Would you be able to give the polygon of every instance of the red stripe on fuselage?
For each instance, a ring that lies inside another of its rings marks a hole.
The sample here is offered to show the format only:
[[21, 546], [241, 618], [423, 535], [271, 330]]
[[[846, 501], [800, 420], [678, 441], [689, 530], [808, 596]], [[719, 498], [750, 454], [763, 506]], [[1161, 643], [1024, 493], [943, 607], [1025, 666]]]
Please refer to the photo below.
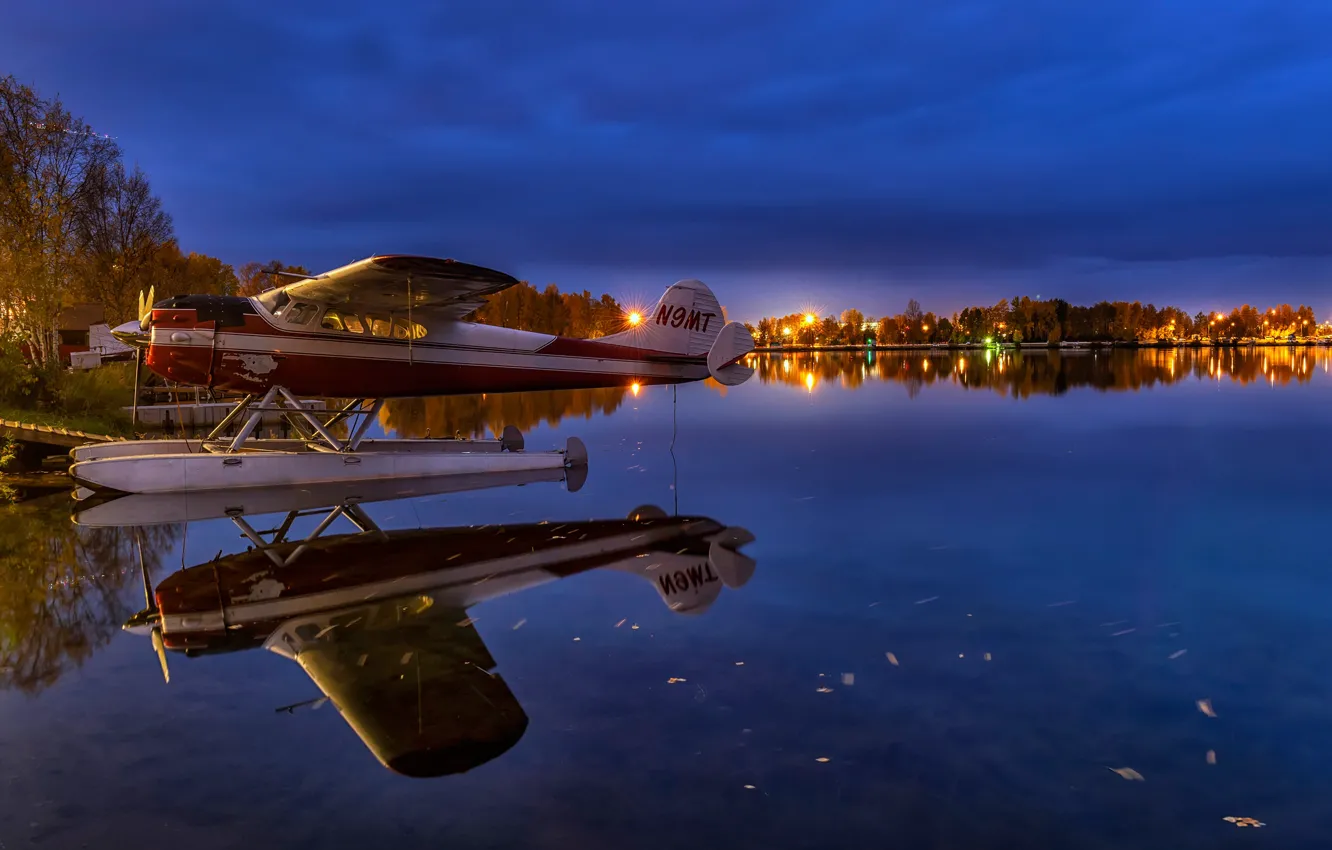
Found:
[[[220, 340], [234, 334], [252, 337], [255, 344], [242, 351], [230, 348], [223, 340], [212, 346], [155, 343], [149, 348], [146, 364], [156, 373], [176, 382], [242, 392], [262, 392], [277, 383], [300, 395], [380, 398], [589, 388], [676, 383], [700, 380], [708, 376], [704, 358], [691, 358], [587, 340], [554, 337], [536, 350], [486, 348], [420, 340], [412, 342], [413, 359], [402, 359], [409, 343], [381, 337], [287, 331], [255, 315], [246, 315], [244, 326], [228, 327], [218, 332]], [[212, 330], [212, 322], [197, 323], [193, 309], [154, 310], [153, 327], [159, 330]], [[431, 353], [504, 357], [508, 364], [430, 362]], [[349, 343], [357, 350], [353, 356], [345, 353]], [[311, 343], [328, 351], [310, 351]]]

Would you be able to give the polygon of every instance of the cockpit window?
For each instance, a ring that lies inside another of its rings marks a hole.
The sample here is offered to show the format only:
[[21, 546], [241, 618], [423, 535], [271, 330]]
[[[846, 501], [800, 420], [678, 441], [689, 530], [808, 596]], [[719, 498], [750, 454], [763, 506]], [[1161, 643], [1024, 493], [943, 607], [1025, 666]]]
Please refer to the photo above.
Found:
[[318, 307], [308, 303], [296, 303], [284, 312], [286, 320], [289, 324], [302, 325], [307, 324], [312, 317], [318, 313]]
[[358, 315], [351, 312], [345, 312], [334, 309], [329, 309], [325, 313], [321, 322], [321, 327], [330, 330], [360, 334], [364, 334], [364, 327]]

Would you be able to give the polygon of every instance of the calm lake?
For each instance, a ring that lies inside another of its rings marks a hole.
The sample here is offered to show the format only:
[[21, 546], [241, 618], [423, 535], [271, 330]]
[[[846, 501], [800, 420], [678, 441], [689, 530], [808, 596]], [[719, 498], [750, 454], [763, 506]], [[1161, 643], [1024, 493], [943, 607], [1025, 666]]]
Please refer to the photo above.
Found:
[[[533, 579], [469, 575], [464, 591], [415, 592], [338, 623], [326, 617], [286, 628], [307, 650], [283, 655], [236, 631], [234, 651], [170, 655], [167, 684], [149, 638], [120, 628], [145, 602], [135, 541], [141, 539], [154, 586], [183, 568], [225, 562], [250, 546], [230, 517], [122, 528], [75, 524], [65, 494], [0, 508], [0, 847], [513, 847], [517, 848], [840, 847], [1321, 847], [1332, 837], [1332, 628], [1327, 515], [1332, 507], [1332, 356], [1323, 348], [1232, 351], [762, 355], [748, 384], [399, 401], [381, 414], [384, 430], [403, 435], [483, 434], [515, 423], [535, 450], [582, 438], [591, 456], [586, 481], [575, 489], [555, 481], [364, 504], [387, 569], [408, 561], [445, 574], [460, 551], [494, 555], [572, 541], [647, 504], [751, 533], [752, 577], [725, 573], [706, 543], [670, 541], [661, 557], [698, 560], [686, 611], [672, 610], [660, 577], [626, 563], [561, 562]], [[384, 767], [426, 737], [431, 760]], [[333, 547], [358, 529], [342, 516], [323, 533]], [[287, 537], [299, 540], [322, 520], [322, 511], [298, 518]], [[248, 522], [261, 532], [281, 524], [285, 506]], [[1225, 818], [1256, 818], [1261, 832]]]

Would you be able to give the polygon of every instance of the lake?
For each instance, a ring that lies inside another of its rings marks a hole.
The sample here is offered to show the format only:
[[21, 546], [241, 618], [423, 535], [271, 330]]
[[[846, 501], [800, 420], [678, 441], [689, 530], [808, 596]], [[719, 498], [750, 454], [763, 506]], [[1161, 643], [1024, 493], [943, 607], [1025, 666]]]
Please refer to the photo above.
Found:
[[[249, 544], [231, 518], [119, 528], [73, 524], [65, 495], [0, 508], [0, 847], [636, 847], [1159, 847], [1324, 846], [1332, 832], [1332, 775], [1324, 763], [1332, 743], [1332, 577], [1326, 571], [1332, 389], [1327, 349], [801, 354], [756, 356], [757, 374], [740, 388], [707, 385], [394, 402], [380, 416], [384, 430], [403, 435], [481, 435], [515, 423], [532, 449], [558, 448], [572, 434], [587, 443], [591, 465], [581, 487], [553, 481], [360, 505], [382, 540], [338, 517], [325, 533], [327, 548], [448, 573], [450, 562], [580, 543], [644, 506], [714, 521], [688, 541], [665, 534], [660, 553], [618, 562], [582, 557], [511, 577], [473, 576], [450, 591], [419, 590], [348, 618], [277, 627], [306, 650], [266, 651], [264, 637], [235, 627], [233, 651], [170, 655], [167, 685], [150, 639], [119, 627], [145, 604], [135, 540], [142, 540], [154, 585], [183, 569], [243, 556]], [[706, 542], [736, 532], [753, 570]], [[646, 562], [674, 557], [698, 566], [654, 574]], [[298, 518], [289, 538], [311, 532], [322, 514]], [[282, 522], [278, 513], [248, 521], [259, 532]], [[1265, 823], [1256, 836], [1226, 817]], [[430, 759], [406, 759], [426, 736]]]

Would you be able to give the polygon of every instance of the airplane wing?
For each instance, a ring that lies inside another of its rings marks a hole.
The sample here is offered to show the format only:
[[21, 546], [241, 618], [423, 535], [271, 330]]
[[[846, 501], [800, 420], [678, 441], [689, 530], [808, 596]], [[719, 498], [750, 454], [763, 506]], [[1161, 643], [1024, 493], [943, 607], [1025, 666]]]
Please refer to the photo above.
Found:
[[461, 318], [485, 304], [484, 298], [519, 283], [516, 279], [502, 272], [453, 260], [401, 255], [384, 255], [367, 258], [313, 277], [286, 285], [282, 290], [292, 298], [303, 298], [326, 304], [344, 304], [362, 311], [379, 311], [406, 314], [410, 300], [412, 309]]
[[522, 739], [529, 719], [504, 679], [495, 671], [496, 664], [462, 607], [435, 604], [430, 595], [412, 595], [287, 621], [268, 639], [269, 648], [298, 662], [378, 760], [395, 772], [412, 777], [430, 777], [462, 773], [500, 756]]

